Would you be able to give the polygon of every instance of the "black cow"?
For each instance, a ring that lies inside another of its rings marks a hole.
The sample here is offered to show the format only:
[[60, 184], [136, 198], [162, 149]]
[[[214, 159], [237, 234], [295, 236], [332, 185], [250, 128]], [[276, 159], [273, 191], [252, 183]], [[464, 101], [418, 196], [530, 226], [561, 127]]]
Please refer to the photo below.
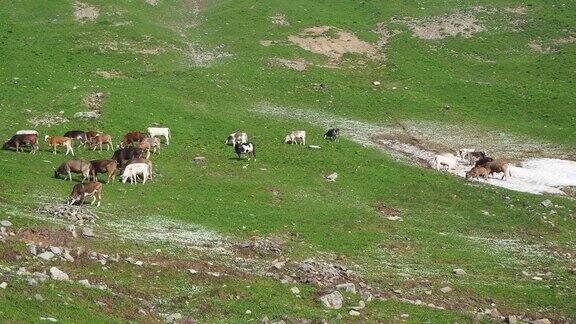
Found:
[[128, 161], [134, 158], [138, 158], [142, 157], [143, 153], [143, 150], [139, 148], [133, 147], [128, 147], [126, 148], [121, 148], [115, 151], [113, 155], [112, 159], [114, 159], [119, 167], [121, 167], [125, 161]]
[[81, 144], [81, 145], [85, 146], [86, 140], [87, 142], [87, 137], [86, 132], [77, 130], [73, 130], [65, 133], [63, 136], [66, 137], [70, 138], [74, 140], [78, 140]]
[[483, 157], [475, 162], [475, 166], [485, 166], [487, 163], [495, 161], [494, 160], [494, 159], [490, 157]]
[[239, 159], [241, 158], [241, 154], [247, 154], [248, 156], [248, 160], [252, 159], [251, 158], [255, 160], [255, 149], [253, 143], [249, 142], [250, 143], [237, 143], [234, 147], [234, 149]]
[[325, 133], [324, 138], [324, 139], [335, 140], [339, 137], [339, 129], [337, 128], [331, 128]]

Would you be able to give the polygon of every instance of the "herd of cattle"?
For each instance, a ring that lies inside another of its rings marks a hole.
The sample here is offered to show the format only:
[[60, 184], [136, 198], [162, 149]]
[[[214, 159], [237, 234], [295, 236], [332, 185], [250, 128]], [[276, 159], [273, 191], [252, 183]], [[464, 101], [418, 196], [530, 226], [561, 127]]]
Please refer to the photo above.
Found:
[[485, 151], [478, 151], [474, 149], [460, 149], [456, 155], [449, 153], [444, 153], [435, 156], [431, 166], [437, 170], [456, 170], [460, 167], [460, 162], [473, 166], [465, 175], [466, 179], [475, 179], [482, 178], [487, 180], [488, 176], [498, 173], [502, 173], [502, 180], [506, 180], [510, 175], [509, 164], [503, 161], [496, 160], [487, 156]]
[[[153, 166], [149, 155], [160, 150], [160, 138], [163, 138], [168, 146], [170, 142], [171, 133], [169, 128], [149, 127], [147, 133], [139, 132], [130, 132], [125, 134], [114, 153], [111, 159], [99, 159], [90, 161], [75, 159], [69, 160], [54, 169], [54, 177], [66, 176], [71, 182], [73, 173], [82, 175], [82, 182], [74, 185], [68, 200], [68, 204], [82, 203], [85, 198], [89, 196], [94, 197], [90, 205], [96, 204], [100, 207], [103, 187], [98, 179], [97, 174], [106, 174], [108, 183], [115, 180], [117, 171], [120, 175], [122, 183], [126, 183], [129, 179], [132, 185], [141, 179], [144, 185], [148, 179], [153, 179]], [[53, 136], [45, 135], [45, 141], [55, 155], [59, 147], [65, 147], [66, 155], [70, 154], [74, 157], [74, 140], [80, 144], [77, 146], [95, 150], [99, 148], [101, 152], [105, 144], [108, 151], [114, 147], [111, 135], [93, 131], [86, 132], [76, 130], [67, 132], [62, 136]], [[32, 155], [38, 151], [38, 132], [34, 130], [20, 130], [2, 145], [4, 150], [14, 148], [17, 152], [24, 151], [23, 147], [28, 146]], [[248, 134], [240, 132], [229, 134], [225, 144], [233, 146], [235, 152], [240, 159], [243, 153], [248, 156], [248, 160], [255, 159], [255, 147], [253, 143], [248, 141]], [[306, 145], [306, 131], [293, 131], [285, 137], [283, 143], [298, 144]], [[339, 135], [339, 129], [334, 128], [327, 131], [323, 138], [335, 141]]]
[[[137, 183], [141, 179], [144, 185], [148, 179], [153, 179], [153, 167], [150, 157], [150, 153], [157, 153], [160, 149], [161, 137], [169, 145], [171, 134], [169, 128], [149, 127], [147, 133], [139, 132], [130, 132], [125, 134], [114, 153], [111, 159], [100, 159], [88, 161], [75, 159], [66, 161], [54, 170], [54, 177], [66, 176], [71, 182], [73, 173], [82, 175], [82, 182], [75, 185], [68, 199], [68, 204], [82, 203], [85, 197], [90, 196], [94, 197], [91, 204], [101, 205], [102, 185], [97, 178], [97, 174], [106, 174], [108, 183], [115, 180], [117, 171], [120, 175], [122, 183], [126, 183], [129, 179], [131, 184]], [[457, 170], [462, 162], [473, 166], [466, 174], [467, 179], [487, 178], [496, 173], [503, 173], [502, 179], [506, 180], [510, 173], [508, 163], [498, 161], [486, 156], [486, 152], [472, 149], [461, 149], [455, 155], [448, 153], [436, 155], [432, 162], [432, 167], [438, 170]], [[66, 155], [70, 154], [74, 156], [74, 141], [79, 142], [79, 147], [102, 151], [105, 144], [107, 150], [113, 149], [112, 136], [104, 133], [92, 131], [75, 131], [66, 132], [63, 136], [45, 136], [45, 141], [55, 154], [60, 146], [66, 149]], [[23, 151], [23, 146], [30, 146], [32, 155], [38, 151], [38, 132], [33, 130], [20, 130], [4, 144], [3, 149], [15, 148], [16, 152]], [[243, 154], [247, 155], [248, 160], [255, 159], [255, 145], [248, 141], [248, 134], [241, 132], [229, 134], [224, 144], [233, 146], [239, 160]], [[306, 131], [298, 130], [290, 133], [284, 138], [283, 143], [306, 145]], [[338, 140], [340, 133], [338, 128], [332, 128], [325, 133], [324, 138], [330, 140]]]

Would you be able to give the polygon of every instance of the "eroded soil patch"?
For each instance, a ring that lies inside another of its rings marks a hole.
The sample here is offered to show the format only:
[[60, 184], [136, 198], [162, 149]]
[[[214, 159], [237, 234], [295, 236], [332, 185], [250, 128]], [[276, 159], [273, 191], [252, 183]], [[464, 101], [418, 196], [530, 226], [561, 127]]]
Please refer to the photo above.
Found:
[[74, 19], [78, 22], [83, 23], [87, 21], [93, 21], [97, 19], [100, 15], [99, 10], [97, 7], [84, 3], [77, 1], [73, 4], [73, 10]]
[[470, 38], [476, 33], [487, 30], [471, 12], [457, 12], [441, 16], [417, 19], [419, 18], [408, 17], [398, 21], [398, 19], [392, 22], [402, 22], [409, 26], [413, 34], [413, 36], [422, 39], [429, 40], [442, 39], [448, 37], [459, 37]]

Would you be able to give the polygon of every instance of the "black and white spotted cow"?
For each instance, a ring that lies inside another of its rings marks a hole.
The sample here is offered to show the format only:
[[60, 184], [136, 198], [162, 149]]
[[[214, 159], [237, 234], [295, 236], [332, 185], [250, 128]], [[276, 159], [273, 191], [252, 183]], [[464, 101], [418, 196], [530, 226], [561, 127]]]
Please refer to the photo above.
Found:
[[234, 147], [234, 149], [240, 160], [242, 154], [247, 154], [248, 156], [248, 160], [254, 159], [255, 161], [255, 149], [253, 143], [236, 143]]

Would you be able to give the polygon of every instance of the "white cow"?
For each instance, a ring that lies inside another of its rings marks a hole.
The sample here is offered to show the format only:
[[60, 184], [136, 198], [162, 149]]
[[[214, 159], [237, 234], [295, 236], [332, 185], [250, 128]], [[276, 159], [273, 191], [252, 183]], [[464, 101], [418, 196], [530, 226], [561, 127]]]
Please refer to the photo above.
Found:
[[306, 139], [306, 131], [298, 130], [297, 131], [293, 131], [287, 135], [286, 136], [283, 142], [284, 143], [298, 144], [299, 140], [302, 145], [305, 145]]
[[143, 185], [149, 177], [150, 173], [150, 168], [148, 164], [144, 163], [134, 163], [126, 166], [121, 177], [122, 179], [122, 183], [126, 183], [129, 177], [130, 179], [130, 183], [133, 184], [137, 181], [137, 176], [141, 174], [143, 178]]
[[246, 133], [242, 132], [235, 132], [237, 133], [232, 133], [228, 136], [226, 141], [225, 144], [234, 146], [238, 143], [243, 144], [248, 142], [248, 137]]
[[35, 130], [20, 130], [16, 132], [16, 135], [31, 134], [39, 135], [37, 134], [39, 133]]
[[458, 159], [453, 155], [449, 153], [445, 153], [434, 156], [434, 159], [431, 164], [434, 169], [439, 170], [456, 170], [458, 167]]
[[164, 137], [166, 141], [166, 144], [169, 145], [169, 142], [171, 137], [171, 133], [169, 128], [149, 127], [147, 130], [150, 137], [152, 138], [160, 136]]

